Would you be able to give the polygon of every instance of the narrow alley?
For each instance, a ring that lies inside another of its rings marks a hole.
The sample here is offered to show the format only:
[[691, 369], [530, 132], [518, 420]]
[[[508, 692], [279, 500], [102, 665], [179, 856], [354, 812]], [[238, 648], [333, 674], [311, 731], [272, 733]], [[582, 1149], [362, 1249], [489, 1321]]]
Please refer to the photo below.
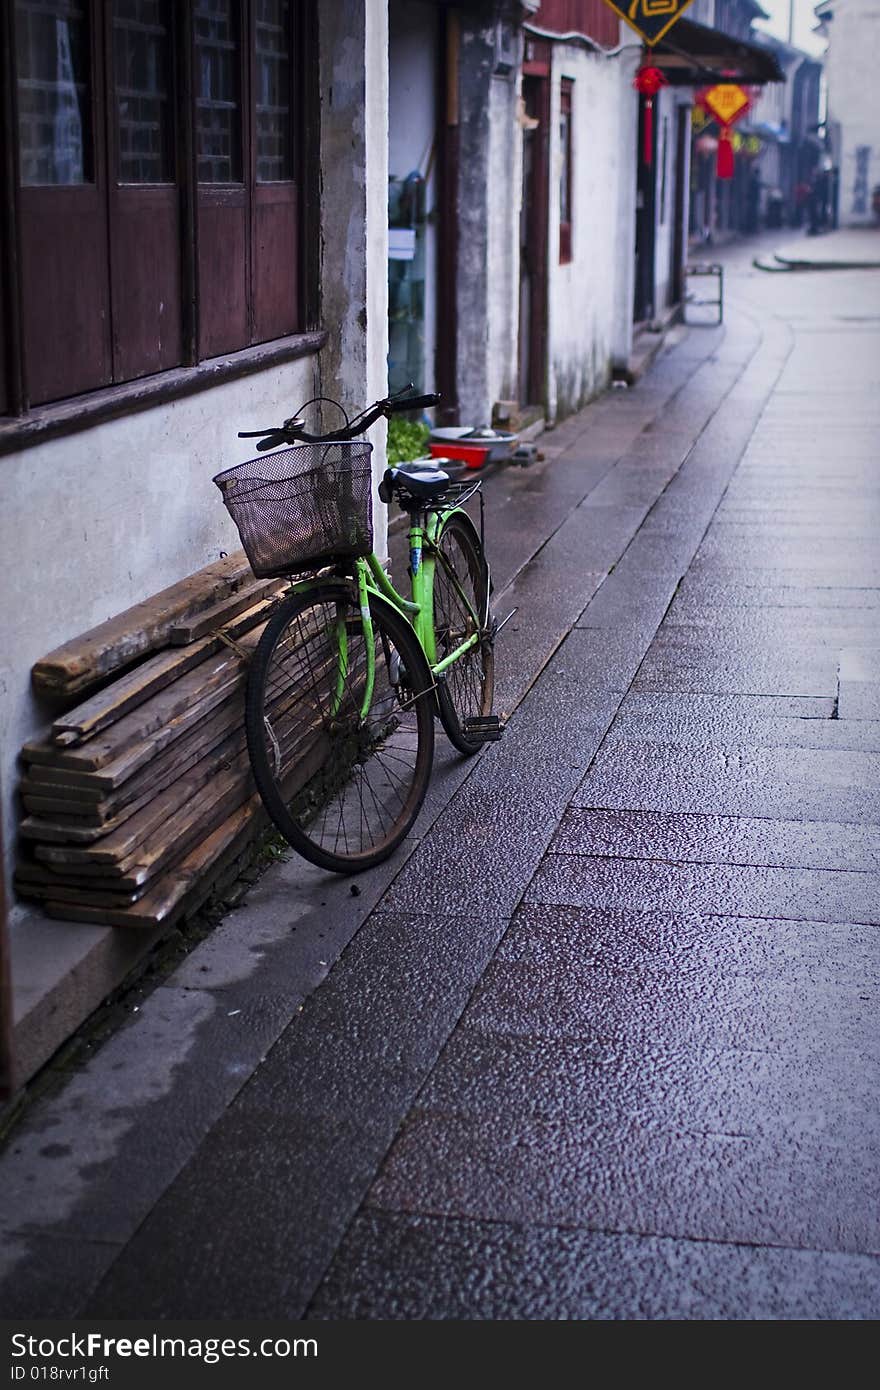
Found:
[[880, 273], [870, 268], [766, 274], [752, 265], [755, 243], [727, 249], [724, 326], [676, 328], [648, 373], [630, 389], [613, 390], [542, 438], [543, 462], [486, 479], [487, 527], [498, 615], [517, 609], [499, 644], [497, 706], [510, 716], [504, 740], [465, 762], [438, 739], [437, 773], [415, 835], [390, 862], [354, 880], [332, 879], [292, 855], [277, 863], [175, 970], [134, 1001], [126, 1024], [33, 1101], [0, 1158], [5, 1210], [0, 1261], [5, 1316], [306, 1319], [873, 1318], [880, 1315], [880, 1234], [876, 1202], [880, 878], [880, 498]]

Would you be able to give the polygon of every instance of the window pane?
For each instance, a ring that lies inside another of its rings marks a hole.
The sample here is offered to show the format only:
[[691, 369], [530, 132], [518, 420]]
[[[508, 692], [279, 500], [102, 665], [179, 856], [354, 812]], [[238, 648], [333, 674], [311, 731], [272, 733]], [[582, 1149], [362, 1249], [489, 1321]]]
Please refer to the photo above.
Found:
[[167, 0], [114, 0], [114, 70], [118, 148], [118, 180], [123, 183], [166, 183], [174, 180], [173, 137], [171, 92], [171, 43]]
[[256, 0], [256, 169], [258, 182], [273, 182], [290, 180], [292, 176], [290, 88], [290, 8], [288, 0]]
[[86, 4], [71, 0], [18, 0], [16, 8], [16, 51], [21, 179], [23, 185], [76, 185], [92, 181], [89, 30]]
[[241, 122], [239, 24], [237, 0], [194, 0], [196, 63], [196, 107], [198, 178], [203, 183], [241, 183]]
[[560, 174], [560, 221], [567, 224], [571, 219], [571, 118], [572, 82], [563, 78], [561, 88], [560, 111], [560, 145], [561, 151]]

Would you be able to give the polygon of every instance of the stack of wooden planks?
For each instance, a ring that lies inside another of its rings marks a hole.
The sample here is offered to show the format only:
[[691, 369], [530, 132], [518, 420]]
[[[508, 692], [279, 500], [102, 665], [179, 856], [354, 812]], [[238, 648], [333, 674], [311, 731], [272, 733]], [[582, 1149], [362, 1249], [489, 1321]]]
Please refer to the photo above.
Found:
[[248, 659], [283, 588], [283, 580], [255, 581], [242, 553], [220, 561], [49, 654], [33, 667], [34, 688], [67, 708], [56, 715], [46, 738], [25, 745], [20, 791], [24, 809], [16, 881], [19, 894], [40, 900], [50, 915], [70, 920], [149, 928], [174, 921], [204, 899], [218, 873], [241, 854], [262, 822], [247, 759], [244, 729], [244, 689]]

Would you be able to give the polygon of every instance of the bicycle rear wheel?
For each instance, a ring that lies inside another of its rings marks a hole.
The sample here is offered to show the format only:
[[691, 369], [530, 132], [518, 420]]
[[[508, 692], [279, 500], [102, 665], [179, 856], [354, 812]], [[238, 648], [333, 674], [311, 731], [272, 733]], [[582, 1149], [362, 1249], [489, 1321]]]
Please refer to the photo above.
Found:
[[292, 847], [316, 865], [337, 872], [363, 871], [388, 857], [409, 832], [421, 806], [430, 776], [433, 751], [433, 705], [424, 657], [409, 623], [382, 603], [371, 603], [376, 680], [368, 711], [362, 714], [367, 682], [367, 644], [358, 601], [351, 586], [334, 583], [291, 596], [271, 618], [260, 640], [249, 673], [246, 704], [246, 727], [249, 753], [257, 786], [270, 817]]
[[[434, 621], [437, 657], [441, 660], [481, 627], [488, 619], [487, 577], [479, 544], [469, 524], [454, 512], [446, 519], [439, 537], [434, 583]], [[469, 739], [465, 731], [466, 719], [491, 715], [494, 693], [494, 652], [488, 634], [484, 631], [479, 642], [450, 666], [438, 684], [438, 708], [445, 732], [455, 747], [466, 756], [476, 754], [483, 742]]]

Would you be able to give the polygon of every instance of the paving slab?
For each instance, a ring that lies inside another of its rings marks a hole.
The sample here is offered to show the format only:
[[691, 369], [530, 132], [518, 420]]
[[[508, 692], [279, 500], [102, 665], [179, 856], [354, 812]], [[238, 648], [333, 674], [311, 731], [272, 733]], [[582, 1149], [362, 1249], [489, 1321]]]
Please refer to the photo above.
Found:
[[863, 1140], [858, 1147], [797, 1136], [666, 1130], [659, 1134], [643, 1131], [635, 1117], [627, 1129], [611, 1132], [589, 1120], [533, 1119], [509, 1114], [471, 1117], [416, 1111], [410, 1115], [370, 1195], [369, 1205], [385, 1210], [410, 1211], [536, 1225], [572, 1225], [589, 1229], [875, 1254], [880, 1250], [880, 1226], [872, 1200], [877, 1146]]
[[838, 711], [840, 720], [880, 720], [880, 643], [862, 643], [857, 646], [846, 646], [840, 651], [839, 670], [839, 695]]
[[[827, 1069], [805, 1066], [803, 1055], [718, 1047], [644, 1048], [618, 1037], [589, 1040], [542, 1038], [488, 1034], [463, 1027], [456, 1032], [420, 1094], [419, 1108], [436, 1114], [491, 1118], [504, 1113], [534, 1120], [562, 1119], [594, 1124], [608, 1134], [627, 1133], [635, 1123], [643, 1133], [691, 1132], [773, 1138], [782, 1132], [791, 1139], [861, 1142], [865, 1136], [865, 1108], [872, 1109], [870, 1079], [853, 1073], [851, 1055], [834, 1054]], [[873, 1122], [872, 1138], [880, 1138], [880, 1120]]]
[[788, 819], [830, 820], [836, 823], [875, 824], [880, 820], [880, 757], [844, 749], [790, 747], [706, 746], [684, 750], [670, 745], [623, 743], [608, 740], [571, 802], [578, 806], [726, 814]]
[[633, 685], [640, 692], [655, 691], [706, 692], [763, 695], [796, 695], [836, 697], [839, 648], [815, 641], [762, 644], [758, 635], [735, 634], [713, 627], [710, 632], [703, 627], [680, 623], [666, 626], [653, 642]]
[[880, 872], [880, 826], [839, 825], [828, 822], [790, 821], [711, 815], [685, 815], [638, 811], [587, 810], [569, 807], [549, 848], [549, 853], [633, 860], [658, 860], [688, 863], [810, 868], [830, 871]]
[[613, 732], [613, 742], [643, 744], [648, 743], [676, 745], [679, 749], [747, 746], [776, 749], [794, 748], [880, 752], [880, 721], [839, 720], [836, 703], [831, 698], [659, 693], [643, 694], [630, 691], [621, 702]]
[[823, 924], [648, 912], [527, 905], [520, 908], [463, 1016], [462, 1026], [488, 1034], [611, 1042], [676, 1052], [683, 1048], [736, 1048], [766, 1053], [780, 1048], [820, 1072], [830, 1058], [840, 1056], [844, 1065], [857, 1068], [859, 1055], [870, 1070], [880, 1059], [880, 1045], [871, 1015], [871, 993], [876, 976], [875, 927], [849, 924]]
[[308, 1315], [316, 1319], [539, 1319], [544, 1320], [843, 1319], [875, 1318], [880, 1301], [880, 1263], [876, 1258], [591, 1232], [561, 1228], [540, 1228], [428, 1216], [404, 1216], [371, 1211], [357, 1218]]
[[880, 872], [819, 869], [773, 865], [684, 861], [667, 862], [660, 843], [655, 858], [643, 859], [586, 856], [571, 851], [562, 837], [542, 862], [524, 896], [525, 903], [674, 912], [685, 905], [694, 912], [710, 912], [722, 905], [728, 916], [780, 918], [796, 920], [880, 924]]

